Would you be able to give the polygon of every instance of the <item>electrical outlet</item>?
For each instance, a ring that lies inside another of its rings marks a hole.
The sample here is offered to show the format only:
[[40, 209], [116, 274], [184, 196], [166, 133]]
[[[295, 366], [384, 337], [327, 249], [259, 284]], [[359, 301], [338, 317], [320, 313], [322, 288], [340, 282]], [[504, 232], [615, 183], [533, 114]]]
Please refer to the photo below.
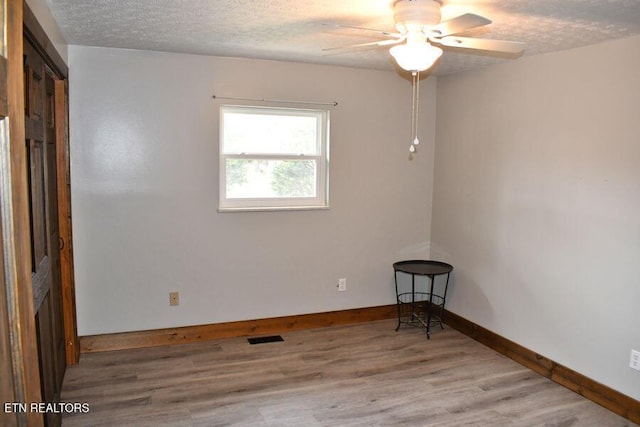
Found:
[[175, 306], [179, 305], [179, 292], [171, 292], [169, 295], [169, 300], [170, 306]]
[[633, 369], [640, 371], [640, 351], [635, 350], [631, 350], [631, 354], [629, 366]]
[[338, 291], [346, 291], [347, 287], [347, 279], [345, 278], [340, 278], [338, 281]]

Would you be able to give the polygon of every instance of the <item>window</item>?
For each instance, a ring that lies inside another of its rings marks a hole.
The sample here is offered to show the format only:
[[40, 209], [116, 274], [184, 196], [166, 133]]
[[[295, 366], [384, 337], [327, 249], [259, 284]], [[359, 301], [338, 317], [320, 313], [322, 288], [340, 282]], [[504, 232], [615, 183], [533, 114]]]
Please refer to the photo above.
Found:
[[220, 191], [219, 210], [249, 210], [322, 208], [328, 206], [328, 179], [329, 111], [320, 110], [234, 106], [222, 106], [220, 117]]

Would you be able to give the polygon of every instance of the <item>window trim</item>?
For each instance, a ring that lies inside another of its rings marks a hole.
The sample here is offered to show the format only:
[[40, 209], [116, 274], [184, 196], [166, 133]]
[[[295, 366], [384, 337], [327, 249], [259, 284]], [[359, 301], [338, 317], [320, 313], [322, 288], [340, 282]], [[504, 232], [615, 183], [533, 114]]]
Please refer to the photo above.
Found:
[[[221, 105], [219, 115], [219, 187], [218, 212], [247, 211], [302, 210], [329, 209], [329, 167], [330, 111], [325, 109], [309, 109], [238, 105]], [[224, 153], [224, 114], [231, 112], [245, 112], [252, 111], [258, 114], [266, 114], [291, 113], [286, 115], [299, 115], [316, 118], [318, 125], [317, 140], [319, 147], [319, 154], [276, 154], [254, 153]], [[226, 159], [269, 160], [298, 160], [302, 159], [315, 161], [317, 165], [316, 172], [316, 197], [279, 197], [257, 198], [226, 198]]]

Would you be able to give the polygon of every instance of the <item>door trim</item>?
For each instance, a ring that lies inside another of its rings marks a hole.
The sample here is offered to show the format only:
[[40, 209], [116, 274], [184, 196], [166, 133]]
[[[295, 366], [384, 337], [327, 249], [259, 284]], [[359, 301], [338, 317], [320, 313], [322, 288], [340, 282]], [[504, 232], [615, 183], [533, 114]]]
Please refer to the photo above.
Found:
[[[0, 161], [2, 165], [0, 171], [2, 239], [5, 273], [4, 285], [6, 290], [7, 308], [12, 357], [12, 372], [16, 402], [41, 402], [40, 380], [30, 264], [30, 238], [26, 150], [25, 143], [23, 48], [23, 3], [14, 1], [3, 0], [7, 38], [3, 49], [7, 59], [7, 83], [8, 117], [0, 122]], [[43, 421], [41, 414], [34, 413], [18, 414], [18, 425], [42, 426]]]
[[62, 305], [66, 355], [66, 364], [70, 365], [78, 363], [80, 355], [80, 348], [77, 325], [75, 291], [72, 229], [71, 222], [72, 214], [71, 210], [69, 141], [68, 122], [68, 80], [55, 80], [55, 116], [63, 120], [56, 120], [56, 140], [57, 170], [58, 212], [59, 232], [61, 240], [60, 257]]

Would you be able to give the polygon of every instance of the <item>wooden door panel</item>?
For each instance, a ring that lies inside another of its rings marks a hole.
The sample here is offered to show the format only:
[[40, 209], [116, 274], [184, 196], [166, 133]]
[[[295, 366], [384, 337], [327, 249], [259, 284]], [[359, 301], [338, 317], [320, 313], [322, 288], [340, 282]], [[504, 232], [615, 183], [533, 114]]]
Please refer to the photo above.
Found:
[[[41, 388], [44, 402], [58, 402], [60, 399], [60, 392], [61, 384], [55, 374], [57, 365], [56, 354], [51, 351], [54, 346], [52, 330], [54, 325], [52, 324], [53, 318], [51, 308], [51, 293], [48, 293], [41, 305], [36, 317], [37, 333], [40, 363]], [[60, 414], [52, 413], [45, 413], [45, 426], [57, 426], [61, 425], [61, 418]]]
[[[47, 112], [45, 121], [47, 138], [46, 153], [47, 216], [48, 234], [48, 253], [50, 260], [50, 290], [51, 328], [53, 350], [55, 354], [55, 359], [56, 395], [59, 395], [66, 365], [64, 326], [62, 302], [60, 244], [58, 208], [57, 175], [57, 156], [55, 140], [55, 122], [49, 123], [49, 117], [53, 120], [55, 116], [53, 112]], [[54, 88], [53, 79], [47, 74], [47, 98], [54, 98]], [[53, 106], [53, 100], [46, 104]]]
[[24, 82], [25, 88], [25, 115], [30, 118], [38, 121], [42, 120], [44, 104], [44, 99], [42, 95], [44, 71], [45, 71], [44, 60], [38, 53], [28, 40], [25, 40], [23, 45], [24, 55], [24, 68], [25, 78]]
[[38, 268], [47, 254], [46, 229], [45, 181], [44, 170], [44, 146], [43, 142], [35, 140], [29, 140], [27, 143], [27, 149], [29, 166], [28, 171], [29, 172], [28, 179], [30, 188], [29, 199], [31, 218], [31, 238], [32, 260], [32, 272], [36, 273]]
[[52, 347], [50, 330], [51, 328], [50, 322], [49, 295], [47, 295], [40, 306], [36, 315], [37, 333], [39, 351], [40, 355], [40, 370], [43, 395], [46, 401], [48, 396], [54, 395], [54, 377], [49, 374], [54, 368], [51, 352], [48, 350]]
[[45, 139], [47, 143], [47, 182], [48, 186], [47, 191], [50, 196], [49, 201], [49, 221], [51, 225], [50, 232], [57, 232], [59, 227], [58, 222], [58, 211], [57, 207], [58, 203], [57, 194], [57, 160], [55, 110], [55, 82], [53, 77], [48, 70], [45, 79], [45, 88], [46, 104], [44, 126]]

